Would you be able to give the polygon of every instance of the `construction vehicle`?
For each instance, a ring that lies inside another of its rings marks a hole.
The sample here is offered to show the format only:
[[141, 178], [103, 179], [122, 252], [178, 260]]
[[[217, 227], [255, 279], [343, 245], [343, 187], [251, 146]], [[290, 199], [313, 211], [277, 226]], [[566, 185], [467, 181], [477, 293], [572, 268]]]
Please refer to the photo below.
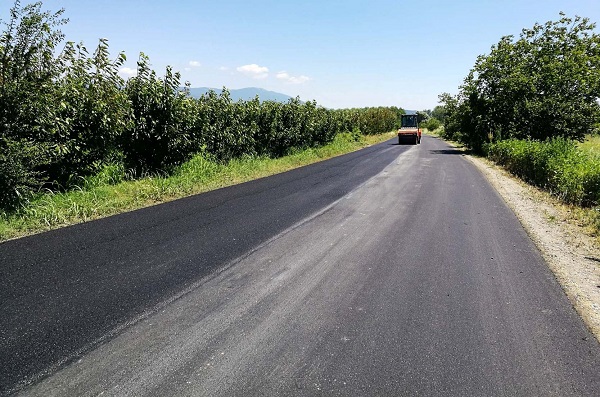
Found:
[[419, 144], [421, 140], [421, 130], [418, 125], [418, 116], [414, 114], [409, 115], [405, 114], [401, 116], [401, 128], [397, 131], [398, 137], [398, 144], [402, 144], [404, 143], [411, 144]]

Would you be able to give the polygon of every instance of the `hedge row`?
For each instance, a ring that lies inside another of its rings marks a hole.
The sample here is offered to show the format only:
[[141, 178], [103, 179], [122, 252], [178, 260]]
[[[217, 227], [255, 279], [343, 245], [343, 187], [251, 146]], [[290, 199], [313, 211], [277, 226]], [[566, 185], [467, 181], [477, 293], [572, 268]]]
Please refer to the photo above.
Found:
[[10, 21], [0, 21], [5, 30], [0, 33], [0, 210], [11, 211], [27, 202], [32, 195], [41, 190], [63, 190], [75, 187], [85, 178], [111, 165], [123, 168], [134, 178], [151, 173], [168, 173], [197, 153], [203, 153], [223, 162], [243, 156], [282, 156], [292, 148], [317, 146], [329, 142], [340, 132], [358, 130], [367, 134], [389, 131], [397, 125], [401, 110], [396, 108], [380, 108], [337, 110], [325, 109], [312, 101], [303, 103], [297, 98], [285, 103], [250, 101], [233, 102], [225, 88], [220, 94], [211, 92], [198, 99], [190, 98], [178, 75], [169, 67], [161, 78], [150, 68], [148, 59], [143, 53], [139, 57], [136, 76], [126, 81], [118, 75], [127, 57], [123, 53], [111, 60], [107, 40], [101, 39], [94, 53], [89, 53], [85, 46], [68, 41], [60, 51], [64, 36], [57, 28], [67, 22], [62, 16], [64, 10], [53, 13], [41, 9], [41, 1], [24, 6], [17, 0], [10, 10]]

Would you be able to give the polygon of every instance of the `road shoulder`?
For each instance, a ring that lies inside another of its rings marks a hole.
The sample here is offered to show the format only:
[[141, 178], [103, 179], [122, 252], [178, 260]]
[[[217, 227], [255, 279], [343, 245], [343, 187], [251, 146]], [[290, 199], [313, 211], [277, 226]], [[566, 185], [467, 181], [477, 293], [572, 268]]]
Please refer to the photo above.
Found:
[[569, 221], [569, 212], [557, 204], [553, 203], [554, 199], [549, 194], [527, 184], [486, 159], [467, 155], [465, 156], [478, 168], [514, 212], [540, 251], [571, 302], [597, 340], [600, 341], [600, 249], [592, 237], [586, 234], [583, 228]]

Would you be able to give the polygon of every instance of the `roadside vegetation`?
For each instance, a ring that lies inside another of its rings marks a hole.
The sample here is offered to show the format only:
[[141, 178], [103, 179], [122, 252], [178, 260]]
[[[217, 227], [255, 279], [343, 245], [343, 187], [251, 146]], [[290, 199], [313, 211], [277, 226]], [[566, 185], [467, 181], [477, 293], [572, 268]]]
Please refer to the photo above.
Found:
[[364, 136], [381, 134], [397, 128], [402, 109], [391, 107], [332, 110], [320, 106], [314, 101], [303, 102], [296, 98], [284, 103], [256, 100], [232, 102], [226, 87], [220, 93], [210, 92], [198, 99], [188, 96], [189, 84], [180, 81], [180, 74], [167, 67], [163, 76], [150, 69], [149, 59], [143, 53], [139, 55], [136, 76], [125, 80], [118, 75], [126, 59], [124, 52], [111, 59], [108, 42], [101, 38], [95, 50], [90, 52], [82, 43], [66, 42], [59, 28], [68, 22], [63, 16], [64, 10], [53, 12], [43, 10], [41, 2], [23, 5], [17, 0], [10, 10], [8, 20], [0, 20], [0, 200], [0, 238], [90, 219], [198, 192], [284, 169], [295, 163], [299, 165], [358, 148], [370, 140]]
[[543, 142], [511, 139], [498, 142], [490, 146], [488, 150], [488, 158], [504, 167], [512, 173], [520, 177], [531, 184], [547, 190], [565, 202], [585, 207], [591, 207], [600, 203], [600, 154], [580, 148], [574, 141], [563, 138], [554, 138]]
[[559, 20], [535, 25], [530, 29], [523, 29], [519, 37], [506, 36], [493, 46], [489, 54], [480, 56], [460, 87], [458, 95], [443, 94], [439, 96], [441, 105], [434, 110], [443, 127], [436, 130], [443, 138], [459, 142], [476, 154], [482, 154], [529, 183], [546, 190], [568, 205], [572, 205], [581, 223], [591, 226], [596, 236], [600, 236], [600, 106], [600, 36], [595, 30], [597, 25], [582, 17], [570, 18], [561, 13]]
[[244, 182], [286, 171], [356, 150], [392, 138], [390, 133], [365, 136], [355, 133], [338, 133], [331, 143], [319, 147], [292, 150], [288, 155], [274, 159], [266, 156], [246, 156], [230, 160], [224, 163], [204, 154], [197, 154], [188, 161], [177, 167], [169, 174], [157, 174], [131, 180], [122, 166], [107, 166], [100, 172], [92, 176], [80, 179], [80, 185], [66, 191], [51, 192], [35, 195], [27, 204], [10, 213], [5, 213], [0, 219], [0, 241], [100, 218]]

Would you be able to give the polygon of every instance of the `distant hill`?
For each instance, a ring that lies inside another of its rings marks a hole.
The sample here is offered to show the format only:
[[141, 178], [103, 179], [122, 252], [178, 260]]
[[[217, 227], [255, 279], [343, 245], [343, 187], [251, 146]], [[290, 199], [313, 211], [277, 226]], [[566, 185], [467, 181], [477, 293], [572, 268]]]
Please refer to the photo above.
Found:
[[[250, 88], [234, 89], [229, 90], [231, 98], [234, 102], [240, 100], [251, 100], [258, 96], [261, 101], [273, 101], [285, 103], [293, 97], [288, 95], [255, 87], [248, 87]], [[195, 98], [198, 98], [211, 90], [216, 92], [217, 94], [221, 93], [221, 89], [210, 88], [206, 87], [200, 87], [196, 88], [190, 88], [190, 95]]]

